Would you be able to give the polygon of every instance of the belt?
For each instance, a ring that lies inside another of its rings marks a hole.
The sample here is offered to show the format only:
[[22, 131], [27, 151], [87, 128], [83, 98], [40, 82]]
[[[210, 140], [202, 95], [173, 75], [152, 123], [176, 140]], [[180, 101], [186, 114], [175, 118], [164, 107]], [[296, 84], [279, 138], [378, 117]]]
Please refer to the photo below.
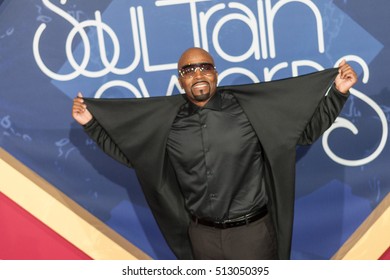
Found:
[[223, 229], [229, 228], [236, 227], [249, 224], [262, 218], [268, 213], [267, 207], [265, 206], [264, 206], [258, 210], [248, 214], [236, 218], [218, 221], [214, 221], [205, 219], [201, 219], [195, 216], [192, 216], [192, 220], [196, 223], [201, 224], [207, 226]]

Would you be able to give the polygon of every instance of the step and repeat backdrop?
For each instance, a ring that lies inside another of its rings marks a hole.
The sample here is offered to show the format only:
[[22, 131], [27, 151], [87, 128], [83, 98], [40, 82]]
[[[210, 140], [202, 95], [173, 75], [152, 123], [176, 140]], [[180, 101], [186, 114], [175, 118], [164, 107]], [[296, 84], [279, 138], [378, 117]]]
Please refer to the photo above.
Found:
[[385, 0], [368, 1], [360, 0], [252, 0], [248, 1], [174, 0], [105, 0], [93, 1], [71, 0], [32, 0], [14, 1], [6, 0], [0, 2], [0, 147], [128, 241], [154, 259], [174, 259], [151, 214], [134, 173], [101, 152], [71, 117], [72, 99], [81, 91], [85, 97], [108, 98], [144, 98], [180, 94], [176, 68], [177, 59], [186, 48], [196, 46], [207, 50], [214, 56], [219, 75], [219, 85], [238, 84], [269, 81], [303, 74], [337, 66], [344, 58], [354, 67], [360, 80], [351, 91], [351, 96], [336, 123], [311, 147], [298, 147], [296, 201], [292, 254], [291, 259], [330, 259], [390, 191], [388, 129], [390, 106], [389, 72], [390, 56], [390, 3]]

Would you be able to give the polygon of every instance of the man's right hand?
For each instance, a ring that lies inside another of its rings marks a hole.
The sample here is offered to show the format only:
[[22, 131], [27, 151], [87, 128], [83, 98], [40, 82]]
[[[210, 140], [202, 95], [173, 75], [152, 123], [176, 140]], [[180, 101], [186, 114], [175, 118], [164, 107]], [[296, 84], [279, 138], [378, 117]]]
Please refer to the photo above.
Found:
[[91, 113], [87, 110], [87, 106], [84, 103], [81, 92], [80, 94], [79, 92], [77, 96], [73, 101], [72, 116], [79, 124], [84, 125], [88, 123], [93, 117]]

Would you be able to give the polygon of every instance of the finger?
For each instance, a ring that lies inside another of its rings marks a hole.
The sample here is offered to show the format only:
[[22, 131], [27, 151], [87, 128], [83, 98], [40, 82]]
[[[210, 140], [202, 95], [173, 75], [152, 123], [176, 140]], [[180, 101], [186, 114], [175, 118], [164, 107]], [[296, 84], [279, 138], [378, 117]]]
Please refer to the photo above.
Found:
[[73, 111], [82, 112], [84, 112], [86, 109], [86, 105], [79, 103], [75, 103], [73, 106]]
[[348, 64], [347, 66], [343, 71], [343, 76], [346, 77], [357, 77], [356, 73], [355, 72], [352, 67], [351, 68]]
[[81, 93], [82, 92], [78, 92], [77, 96], [74, 100], [79, 102], [84, 103], [83, 96]]
[[339, 63], [339, 67], [341, 67], [345, 65], [346, 64], [346, 60], [344, 59]]
[[86, 108], [86, 106], [83, 102], [83, 100], [79, 98], [75, 98], [73, 102], [73, 107], [76, 108], [74, 107], [81, 108]]
[[340, 76], [343, 80], [344, 79], [354, 73], [354, 72], [352, 68], [349, 64], [345, 64], [341, 67], [340, 68], [339, 70]]
[[73, 114], [82, 114], [83, 113], [83, 109], [81, 108], [74, 108], [73, 110]]

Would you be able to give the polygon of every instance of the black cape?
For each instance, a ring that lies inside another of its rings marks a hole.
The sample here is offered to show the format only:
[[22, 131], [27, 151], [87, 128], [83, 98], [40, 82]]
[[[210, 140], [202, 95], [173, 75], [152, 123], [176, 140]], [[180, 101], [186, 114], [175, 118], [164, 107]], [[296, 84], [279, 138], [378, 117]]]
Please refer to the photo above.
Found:
[[[265, 175], [269, 204], [277, 234], [279, 259], [290, 259], [294, 203], [296, 144], [310, 144], [320, 136], [333, 122], [339, 113], [347, 97], [333, 93], [324, 98], [325, 94], [331, 86], [337, 73], [337, 69], [329, 69], [307, 75], [275, 81], [244, 85], [219, 87], [218, 91], [227, 90], [232, 92], [242, 107], [253, 127], [264, 149], [266, 169]], [[135, 169], [139, 181], [151, 210], [168, 244], [179, 259], [193, 259], [187, 231], [190, 219], [172, 166], [169, 161], [166, 151], [168, 133], [179, 109], [187, 100], [181, 95], [139, 99], [85, 99], [88, 108], [97, 121], [130, 162], [129, 166]]]

